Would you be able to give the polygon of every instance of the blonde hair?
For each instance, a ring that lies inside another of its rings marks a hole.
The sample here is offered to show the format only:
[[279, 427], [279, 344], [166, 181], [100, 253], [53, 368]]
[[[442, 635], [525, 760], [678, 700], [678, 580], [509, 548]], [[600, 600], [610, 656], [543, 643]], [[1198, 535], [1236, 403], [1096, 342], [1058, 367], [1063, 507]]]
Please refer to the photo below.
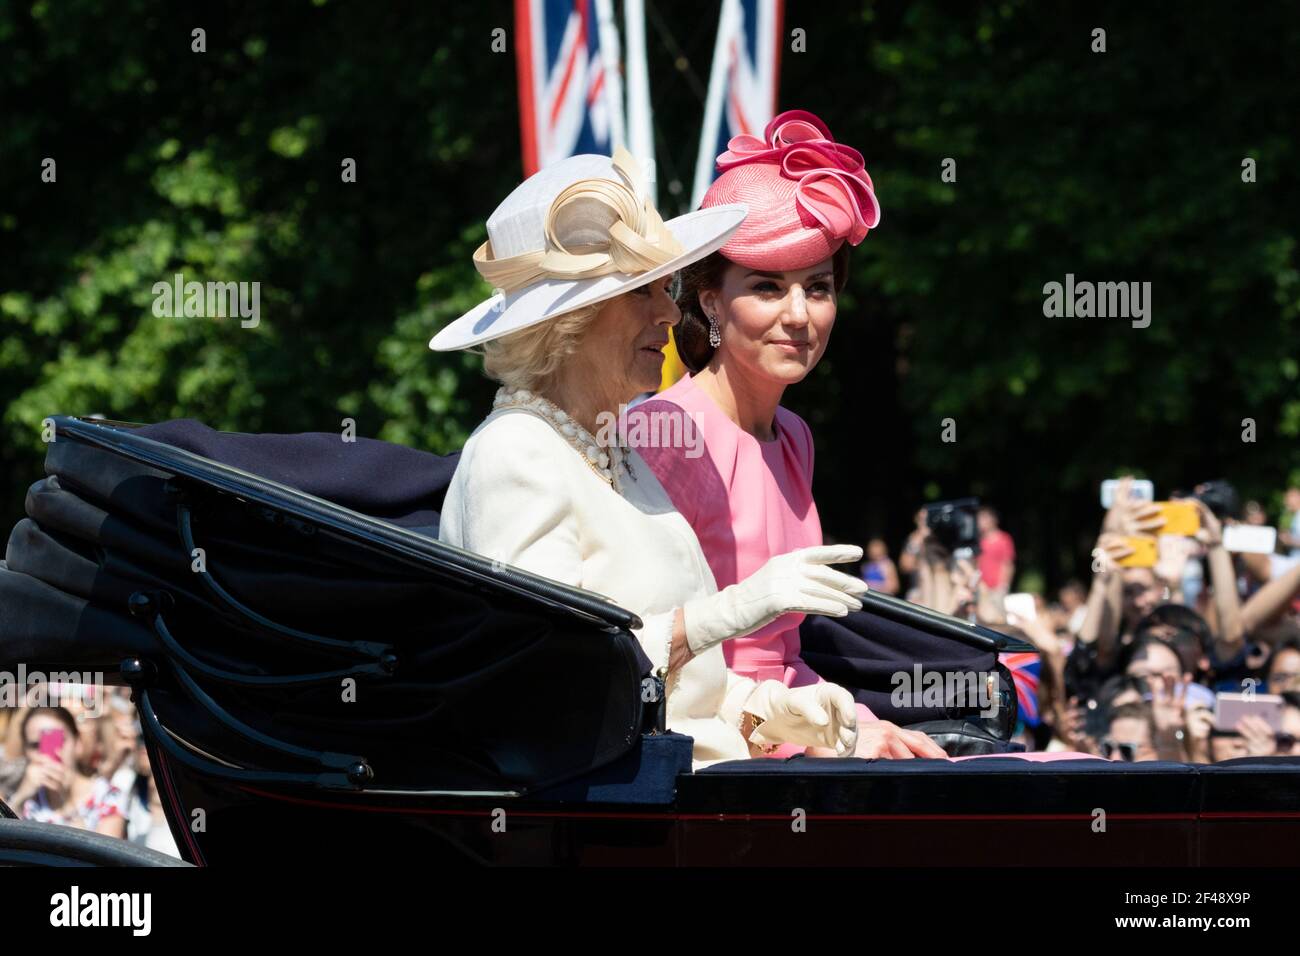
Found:
[[564, 361], [576, 351], [581, 340], [598, 313], [613, 299], [579, 308], [483, 344], [484, 370], [488, 376], [509, 388], [545, 392]]

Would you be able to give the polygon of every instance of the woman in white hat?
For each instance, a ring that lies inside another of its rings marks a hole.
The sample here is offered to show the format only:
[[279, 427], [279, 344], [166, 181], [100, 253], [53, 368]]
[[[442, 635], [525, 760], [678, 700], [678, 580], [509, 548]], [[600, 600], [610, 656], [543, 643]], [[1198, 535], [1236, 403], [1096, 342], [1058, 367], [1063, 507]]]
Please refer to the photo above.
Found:
[[840, 616], [860, 607], [864, 583], [829, 566], [861, 560], [861, 549], [848, 546], [808, 548], [775, 557], [749, 577], [719, 592], [696, 537], [638, 453], [618, 446], [612, 422], [622, 405], [658, 385], [668, 332], [680, 315], [667, 287], [674, 271], [719, 249], [742, 222], [746, 207], [725, 205], [694, 212], [665, 223], [641, 190], [633, 159], [621, 148], [613, 157], [575, 156], [542, 170], [518, 187], [487, 220], [488, 241], [475, 253], [475, 265], [498, 293], [440, 331], [429, 344], [435, 351], [483, 346], [486, 373], [502, 383], [491, 413], [469, 438], [445, 499], [440, 539], [561, 582], [601, 593], [642, 617], [638, 639], [657, 672], [666, 678], [668, 728], [694, 738], [694, 765], [741, 758], [788, 743], [852, 754], [857, 737], [853, 696], [833, 683], [790, 688], [778, 681], [758, 682], [727, 672], [720, 642], [752, 631], [792, 611]]

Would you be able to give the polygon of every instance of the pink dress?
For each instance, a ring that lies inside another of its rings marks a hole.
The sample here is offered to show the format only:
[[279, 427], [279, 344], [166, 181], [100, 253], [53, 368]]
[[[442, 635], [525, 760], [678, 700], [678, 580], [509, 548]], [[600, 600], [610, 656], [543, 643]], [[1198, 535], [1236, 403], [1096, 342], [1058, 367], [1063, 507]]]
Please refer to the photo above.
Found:
[[[776, 440], [762, 443], [735, 424], [689, 376], [627, 413], [627, 440], [653, 470], [675, 505], [695, 531], [720, 590], [745, 578], [774, 556], [823, 543], [819, 516], [812, 497], [813, 445], [809, 428], [799, 416], [779, 406], [776, 411]], [[730, 670], [754, 680], [776, 679], [788, 686], [802, 686], [823, 681], [800, 657], [799, 625], [806, 615], [791, 613], [746, 636], [723, 642], [724, 657]], [[948, 757], [950, 761], [1010, 757], [1030, 762], [1098, 758], [1081, 752], [1061, 751]], [[803, 751], [797, 745], [784, 745], [770, 756], [785, 758]], [[861, 702], [857, 705], [859, 723], [877, 719]]]
[[[627, 413], [627, 439], [654, 472], [677, 508], [694, 530], [720, 590], [747, 578], [774, 556], [823, 543], [820, 521], [812, 495], [813, 445], [809, 428], [799, 416], [779, 406], [776, 412], [776, 439], [764, 443], [736, 425], [689, 376]], [[723, 642], [724, 656], [729, 670], [756, 681], [774, 679], [794, 688], [823, 681], [800, 657], [799, 625], [806, 615], [791, 613], [750, 634]], [[786, 744], [771, 756], [786, 757], [803, 751], [802, 747]], [[875, 719], [869, 709], [858, 703], [859, 721]]]

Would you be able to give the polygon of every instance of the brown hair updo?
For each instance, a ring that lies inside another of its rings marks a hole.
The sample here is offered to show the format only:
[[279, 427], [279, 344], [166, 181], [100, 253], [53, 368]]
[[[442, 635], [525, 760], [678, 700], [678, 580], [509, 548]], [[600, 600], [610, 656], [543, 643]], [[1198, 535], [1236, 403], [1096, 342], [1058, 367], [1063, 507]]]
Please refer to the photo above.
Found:
[[[680, 285], [676, 300], [681, 313], [681, 319], [673, 332], [678, 354], [685, 366], [693, 373], [698, 372], [709, 364], [715, 350], [709, 343], [709, 321], [698, 299], [701, 292], [720, 288], [724, 271], [733, 263], [720, 252], [715, 252], [704, 259], [686, 266], [680, 273]], [[847, 282], [850, 250], [849, 243], [843, 242], [832, 256], [834, 287], [838, 295]]]

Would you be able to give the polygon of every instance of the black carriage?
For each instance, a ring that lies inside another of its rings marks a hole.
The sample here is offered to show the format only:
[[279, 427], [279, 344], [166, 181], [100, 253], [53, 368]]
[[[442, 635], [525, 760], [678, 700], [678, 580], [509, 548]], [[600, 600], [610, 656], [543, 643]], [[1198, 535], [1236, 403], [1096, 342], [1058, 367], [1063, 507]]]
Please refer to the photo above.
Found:
[[[270, 857], [327, 863], [398, 858], [497, 864], [632, 864], [1117, 865], [1291, 864], [1300, 831], [1300, 759], [1238, 760], [1215, 766], [1075, 760], [1030, 763], [1009, 754], [962, 761], [746, 760], [691, 771], [691, 740], [663, 728], [662, 691], [632, 633], [638, 618], [607, 600], [436, 541], [439, 494], [456, 461], [375, 441], [348, 448], [337, 435], [224, 435], [184, 421], [148, 426], [60, 417], [47, 454], [47, 477], [33, 485], [0, 567], [0, 667], [103, 673], [105, 681], [131, 685], [168, 821], [185, 861], [235, 867]], [[1014, 644], [1003, 635], [875, 594], [847, 626], [814, 617], [804, 625], [808, 661], [885, 716], [891, 716], [885, 675], [918, 660], [931, 670], [996, 665], [996, 653]], [[953, 752], [1006, 751], [1015, 696], [1003, 670], [996, 689], [1005, 706], [993, 722], [946, 706], [917, 716]], [[109, 860], [95, 849], [40, 848], [40, 829], [0, 819], [0, 861]]]

